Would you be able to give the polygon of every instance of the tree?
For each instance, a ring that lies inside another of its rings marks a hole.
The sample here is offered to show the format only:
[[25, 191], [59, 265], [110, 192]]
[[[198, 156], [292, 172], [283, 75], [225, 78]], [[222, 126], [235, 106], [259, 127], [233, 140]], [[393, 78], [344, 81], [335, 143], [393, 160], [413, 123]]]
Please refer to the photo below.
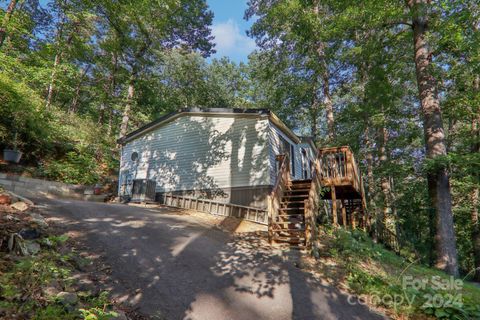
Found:
[[122, 51], [122, 59], [130, 73], [126, 90], [124, 110], [120, 130], [120, 137], [126, 136], [135, 95], [135, 88], [141, 73], [147, 72], [156, 56], [152, 53], [156, 50], [162, 51], [178, 46], [188, 51], [197, 51], [206, 56], [213, 52], [209, 26], [212, 20], [212, 14], [209, 10], [204, 0], [186, 1], [174, 1], [154, 2], [143, 0], [119, 4], [113, 4], [107, 1], [98, 2], [94, 4], [99, 12], [105, 19], [109, 28], [114, 30], [116, 38]]
[[11, 17], [14, 11], [17, 4], [17, 0], [11, 0], [6, 10], [5, 15], [3, 18], [2, 24], [0, 27], [0, 50], [5, 40], [6, 35], [6, 31]]
[[[447, 155], [441, 108], [438, 96], [437, 84], [431, 69], [431, 53], [427, 40], [431, 5], [429, 0], [414, 0], [407, 3], [412, 17], [413, 41], [414, 55], [418, 88], [423, 116], [427, 157], [432, 160], [439, 159]], [[455, 234], [453, 224], [452, 205], [449, 179], [447, 168], [441, 165], [436, 165], [427, 175], [429, 192], [433, 205], [436, 210], [436, 249], [437, 257], [436, 266], [458, 277], [458, 263]]]
[[[269, 78], [274, 79], [276, 94], [273, 96], [277, 99], [282, 98], [283, 102], [269, 103], [275, 105], [274, 109], [282, 113], [292, 114], [291, 109], [302, 110], [294, 113], [303, 115], [302, 120], [294, 118], [292, 122], [301, 122], [304, 118], [308, 118], [310, 135], [317, 139], [319, 135], [320, 111], [323, 106], [327, 123], [326, 132], [326, 141], [332, 143], [335, 136], [335, 126], [333, 104], [331, 94], [332, 80], [330, 70], [330, 57], [333, 56], [334, 45], [327, 45], [335, 41], [322, 32], [322, 27], [328, 20], [329, 7], [318, 1], [271, 1], [258, 0], [250, 2], [246, 14], [247, 19], [255, 16], [255, 21], [248, 35], [255, 38], [263, 60], [268, 59], [268, 64], [262, 67], [271, 69], [263, 73], [257, 80], [269, 81]], [[290, 90], [296, 86], [300, 90]], [[284, 82], [279, 82], [280, 78]]]

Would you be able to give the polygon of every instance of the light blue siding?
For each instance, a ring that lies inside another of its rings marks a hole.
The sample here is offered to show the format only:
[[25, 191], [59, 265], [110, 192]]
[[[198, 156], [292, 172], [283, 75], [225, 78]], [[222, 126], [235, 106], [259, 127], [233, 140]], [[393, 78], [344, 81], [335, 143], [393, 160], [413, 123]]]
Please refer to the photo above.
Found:
[[[229, 115], [196, 115], [184, 114], [161, 126], [129, 142], [122, 148], [120, 173], [123, 180], [127, 172], [135, 179], [155, 179], [157, 183], [156, 192], [164, 192], [179, 190], [196, 190], [235, 187], [271, 185], [268, 134], [269, 121], [267, 116]], [[138, 152], [139, 159], [136, 163], [130, 159], [133, 152]]]

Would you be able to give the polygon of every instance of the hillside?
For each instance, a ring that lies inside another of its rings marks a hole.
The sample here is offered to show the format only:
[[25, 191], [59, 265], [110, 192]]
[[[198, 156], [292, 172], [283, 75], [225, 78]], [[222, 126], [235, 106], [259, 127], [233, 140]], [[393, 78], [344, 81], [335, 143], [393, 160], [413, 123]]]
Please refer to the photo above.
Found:
[[322, 228], [318, 242], [318, 250], [312, 255], [316, 258], [305, 258], [304, 263], [301, 267], [311, 272], [328, 284], [332, 284], [352, 294], [348, 301], [354, 304], [364, 304], [385, 313], [395, 319], [480, 319], [480, 286], [464, 279], [456, 279], [442, 272], [419, 263], [419, 259], [412, 254], [409, 258], [402, 257], [376, 243], [361, 230], [347, 231], [342, 229]]

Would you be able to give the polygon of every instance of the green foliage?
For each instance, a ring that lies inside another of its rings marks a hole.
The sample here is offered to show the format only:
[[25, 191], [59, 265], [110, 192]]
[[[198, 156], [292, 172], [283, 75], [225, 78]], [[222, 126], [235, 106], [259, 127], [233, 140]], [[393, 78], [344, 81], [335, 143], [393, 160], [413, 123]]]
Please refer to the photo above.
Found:
[[17, 148], [23, 151], [30, 150], [34, 155], [43, 152], [41, 148], [51, 149], [54, 132], [49, 122], [49, 116], [42, 108], [41, 100], [34, 92], [25, 85], [14, 80], [2, 73], [0, 76], [0, 90], [2, 93], [0, 96], [0, 112], [2, 116], [0, 120], [0, 144], [10, 148]]
[[[356, 230], [351, 232], [341, 229], [329, 231], [334, 240], [333, 244], [329, 249], [331, 254], [347, 272], [346, 279], [349, 289], [358, 295], [365, 295], [370, 303], [390, 309], [396, 314], [409, 315], [413, 317], [417, 314], [423, 313], [439, 319], [475, 319], [479, 317], [480, 307], [478, 303], [480, 296], [480, 289], [474, 285], [462, 281], [459, 288], [443, 287], [436, 283], [449, 284], [454, 280], [443, 273], [419, 264], [414, 261], [409, 261], [385, 249], [380, 245], [374, 243], [364, 232]], [[408, 279], [426, 280], [425, 285], [419, 288], [405, 284]]]
[[59, 305], [47, 305], [45, 308], [38, 310], [35, 314], [32, 319], [35, 320], [50, 320], [55, 319], [70, 320], [77, 319], [77, 315], [74, 313], [67, 311], [63, 306]]
[[40, 168], [44, 177], [51, 180], [58, 180], [66, 183], [91, 185], [99, 181], [100, 175], [98, 171], [96, 159], [91, 154], [71, 151], [66, 154], [64, 158], [58, 161], [53, 161], [43, 164]]
[[113, 318], [114, 317], [118, 316], [118, 313], [117, 313], [113, 311], [106, 311], [102, 308], [94, 307], [95, 308], [85, 309], [78, 309], [81, 313], [82, 319], [87, 320], [108, 320]]
[[71, 277], [73, 269], [69, 256], [63, 256], [56, 252], [56, 246], [64, 243], [69, 237], [65, 235], [44, 237], [42, 244], [46, 246], [39, 255], [32, 257], [24, 257], [13, 263], [8, 267], [7, 272], [2, 273], [0, 280], [0, 307], [7, 315], [20, 314], [30, 319], [40, 320], [63, 319], [77, 319], [81, 316], [85, 319], [105, 320], [114, 318], [117, 314], [111, 310], [111, 303], [109, 299], [109, 293], [105, 291], [96, 296], [78, 293], [81, 309], [67, 308], [58, 301], [55, 296], [42, 296], [43, 289], [53, 283], [65, 288], [70, 287], [75, 280]]
[[104, 291], [99, 294], [99, 297], [93, 297], [88, 300], [88, 302], [91, 308], [85, 309], [79, 309], [82, 315], [83, 319], [88, 320], [108, 320], [118, 315], [118, 313], [107, 309], [110, 305], [110, 302], [108, 298], [108, 292]]

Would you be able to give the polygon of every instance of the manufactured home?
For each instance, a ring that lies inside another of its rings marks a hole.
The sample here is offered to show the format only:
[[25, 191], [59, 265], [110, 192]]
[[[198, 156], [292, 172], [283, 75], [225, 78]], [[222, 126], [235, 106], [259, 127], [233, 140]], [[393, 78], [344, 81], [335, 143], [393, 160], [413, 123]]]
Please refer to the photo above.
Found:
[[269, 240], [301, 247], [309, 247], [316, 236], [316, 225], [324, 208], [332, 208], [324, 217], [336, 225], [365, 227], [369, 223], [365, 213], [366, 205], [361, 175], [353, 153], [348, 146], [317, 149], [311, 139], [297, 136], [273, 112], [263, 109], [186, 109], [167, 115], [132, 132], [118, 142], [122, 144], [119, 191], [119, 196], [136, 201], [157, 201], [170, 206], [197, 210], [223, 216], [232, 216], [268, 226]]
[[267, 204], [266, 199], [275, 184], [279, 166], [277, 155], [288, 154], [290, 163], [290, 173], [292, 180], [310, 179], [316, 148], [311, 139], [298, 136], [290, 129], [271, 111], [263, 109], [185, 109], [164, 116], [130, 133], [121, 140], [121, 153], [119, 185], [119, 196], [135, 197], [139, 188], [154, 190], [156, 200], [161, 202], [166, 194], [170, 194], [211, 199], [222, 202], [261, 208], [266, 208]]

